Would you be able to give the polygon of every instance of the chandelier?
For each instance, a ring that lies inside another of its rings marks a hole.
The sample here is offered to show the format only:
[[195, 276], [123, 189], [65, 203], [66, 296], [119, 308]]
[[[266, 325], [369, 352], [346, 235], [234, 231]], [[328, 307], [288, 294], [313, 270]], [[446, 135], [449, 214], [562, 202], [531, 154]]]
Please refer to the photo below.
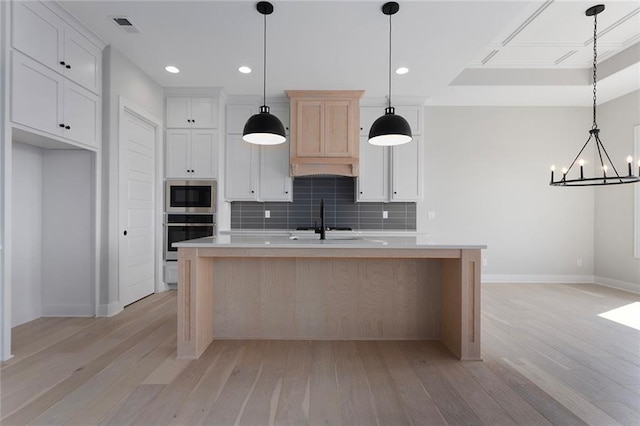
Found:
[[[633, 175], [632, 165], [633, 159], [631, 156], [627, 157], [627, 175], [620, 175], [608, 154], [599, 136], [600, 130], [598, 127], [596, 119], [596, 108], [597, 58], [597, 15], [606, 9], [602, 4], [591, 7], [585, 11], [586, 16], [594, 16], [593, 47], [593, 122], [591, 130], [589, 130], [589, 137], [578, 154], [568, 168], [563, 168], [561, 177], [557, 182], [554, 178], [555, 166], [551, 166], [551, 186], [585, 186], [608, 185], [632, 183], [640, 181], [640, 161], [638, 161], [638, 176]], [[591, 140], [595, 141], [596, 149], [599, 159], [601, 176], [585, 177], [584, 172], [584, 160], [580, 157]], [[577, 162], [580, 167], [580, 178], [568, 178], [568, 174]], [[613, 171], [608, 174], [609, 170]]]

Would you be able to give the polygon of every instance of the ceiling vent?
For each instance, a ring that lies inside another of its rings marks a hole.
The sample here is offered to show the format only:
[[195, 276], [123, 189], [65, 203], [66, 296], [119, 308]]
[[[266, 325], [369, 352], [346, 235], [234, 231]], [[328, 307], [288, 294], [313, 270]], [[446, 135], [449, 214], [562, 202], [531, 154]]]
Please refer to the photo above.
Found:
[[112, 16], [108, 18], [110, 18], [119, 28], [125, 32], [130, 33], [140, 33], [140, 31], [131, 21], [128, 17], [122, 16]]

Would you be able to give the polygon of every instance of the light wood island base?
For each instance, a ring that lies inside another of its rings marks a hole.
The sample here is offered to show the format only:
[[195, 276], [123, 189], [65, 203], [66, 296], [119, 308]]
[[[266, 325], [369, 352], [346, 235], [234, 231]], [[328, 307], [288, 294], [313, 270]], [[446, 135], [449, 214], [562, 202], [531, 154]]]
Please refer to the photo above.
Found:
[[273, 247], [245, 248], [223, 247], [178, 247], [178, 334], [177, 357], [183, 359], [198, 359], [214, 339], [372, 340], [440, 340], [459, 360], [480, 360], [480, 249], [405, 248], [279, 248]]

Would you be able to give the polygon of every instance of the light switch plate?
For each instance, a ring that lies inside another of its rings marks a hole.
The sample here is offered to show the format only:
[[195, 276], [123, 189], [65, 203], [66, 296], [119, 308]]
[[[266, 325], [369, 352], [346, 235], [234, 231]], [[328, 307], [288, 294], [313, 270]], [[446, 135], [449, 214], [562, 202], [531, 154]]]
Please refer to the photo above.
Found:
[[383, 219], [388, 219], [388, 211], [383, 211]]
[[270, 210], [265, 210], [265, 218], [270, 218]]
[[435, 220], [436, 216], [436, 213], [434, 211], [430, 211], [429, 213], [428, 211], [427, 219], [430, 220]]

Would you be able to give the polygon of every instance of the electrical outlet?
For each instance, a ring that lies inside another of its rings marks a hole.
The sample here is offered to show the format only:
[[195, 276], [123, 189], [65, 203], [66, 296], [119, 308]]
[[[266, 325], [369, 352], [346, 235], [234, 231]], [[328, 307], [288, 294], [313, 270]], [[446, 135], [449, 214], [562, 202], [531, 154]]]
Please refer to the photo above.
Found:
[[383, 219], [388, 219], [388, 211], [383, 211]]
[[487, 258], [482, 258], [482, 266], [486, 266], [488, 265], [488, 261]]
[[576, 266], [578, 267], [582, 267], [583, 266], [583, 262], [581, 258], [578, 258], [576, 262]]
[[270, 210], [265, 210], [265, 218], [270, 218]]
[[436, 218], [436, 213], [434, 211], [430, 211], [429, 213], [428, 211], [427, 219], [430, 220], [435, 220]]

